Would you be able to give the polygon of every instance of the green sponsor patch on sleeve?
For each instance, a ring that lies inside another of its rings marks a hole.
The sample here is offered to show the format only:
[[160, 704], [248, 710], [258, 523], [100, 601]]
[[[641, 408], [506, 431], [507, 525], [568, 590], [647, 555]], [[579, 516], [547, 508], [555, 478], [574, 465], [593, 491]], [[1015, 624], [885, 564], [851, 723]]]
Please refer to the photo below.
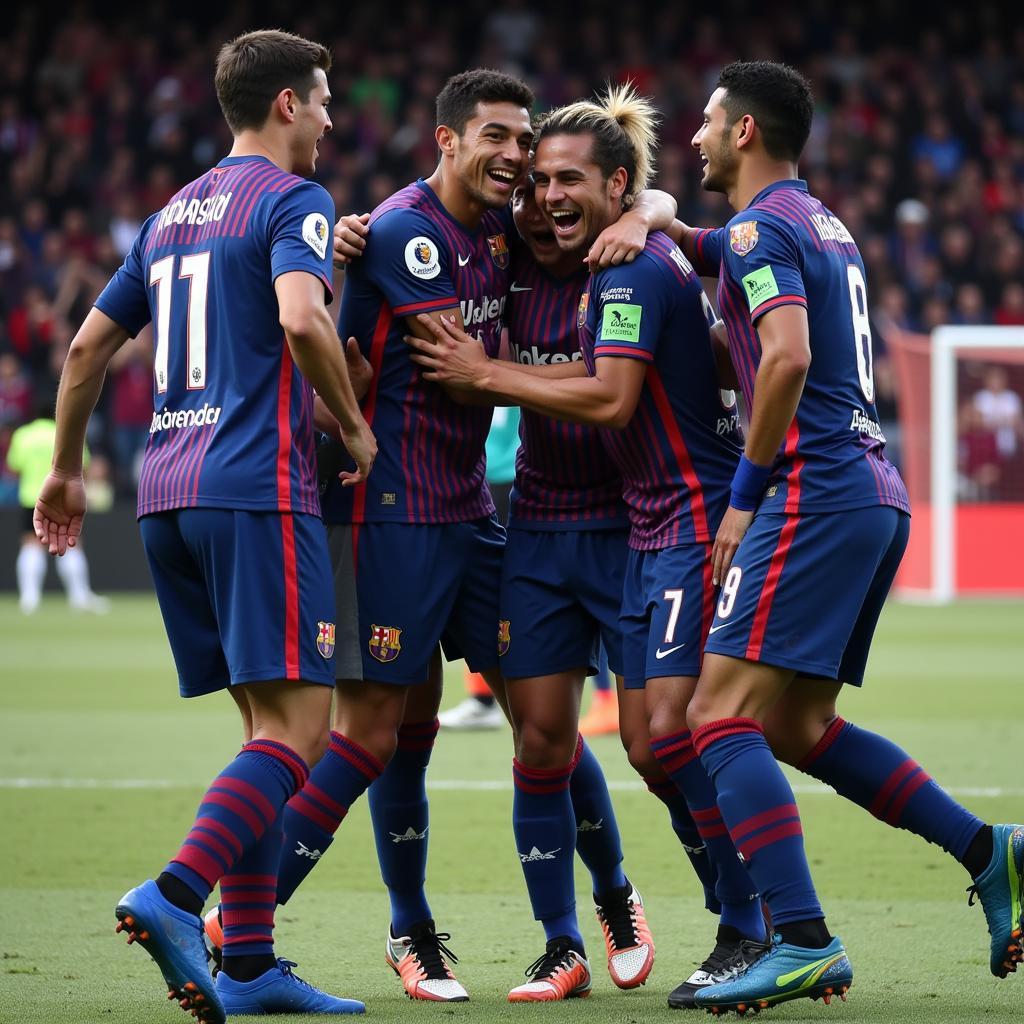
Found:
[[640, 327], [643, 309], [640, 304], [618, 303], [609, 303], [604, 306], [600, 334], [600, 340], [611, 340], [638, 343], [640, 339]]
[[750, 311], [752, 312], [765, 301], [781, 294], [771, 266], [765, 266], [744, 276], [742, 281], [746, 294]]

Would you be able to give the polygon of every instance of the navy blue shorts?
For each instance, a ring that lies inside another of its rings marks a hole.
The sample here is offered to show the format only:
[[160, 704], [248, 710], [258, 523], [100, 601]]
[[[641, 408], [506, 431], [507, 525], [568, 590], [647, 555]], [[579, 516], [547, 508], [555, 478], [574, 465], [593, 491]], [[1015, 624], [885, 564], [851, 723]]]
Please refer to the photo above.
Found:
[[501, 579], [499, 646], [501, 673], [507, 678], [531, 678], [582, 668], [593, 674], [597, 671], [600, 642], [604, 643], [612, 673], [622, 673], [622, 647], [619, 614], [627, 553], [628, 529], [565, 531], [545, 531], [514, 528], [509, 530]]
[[494, 516], [467, 522], [431, 525], [382, 522], [329, 526], [330, 544], [335, 570], [335, 585], [340, 608], [353, 601], [358, 605], [358, 630], [350, 637], [338, 636], [338, 678], [355, 678], [399, 685], [416, 685], [427, 681], [431, 656], [440, 641], [448, 661], [463, 657], [473, 672], [497, 668], [498, 600], [505, 532]]
[[625, 661], [624, 684], [626, 689], [643, 689], [648, 679], [663, 677], [697, 677], [700, 671], [703, 641], [711, 623], [714, 605], [709, 544], [691, 543], [650, 551], [629, 550], [620, 620]]
[[862, 683], [873, 632], [909, 539], [910, 516], [894, 507], [877, 506], [847, 511], [815, 514], [764, 513], [756, 515], [738, 550], [723, 585], [706, 646], [706, 651], [795, 670], [802, 675], [826, 678], [858, 686]]
[[335, 604], [324, 525], [313, 515], [200, 508], [153, 513], [140, 519], [141, 534], [177, 670], [181, 696], [192, 697], [247, 683], [278, 680], [297, 680], [334, 685]]

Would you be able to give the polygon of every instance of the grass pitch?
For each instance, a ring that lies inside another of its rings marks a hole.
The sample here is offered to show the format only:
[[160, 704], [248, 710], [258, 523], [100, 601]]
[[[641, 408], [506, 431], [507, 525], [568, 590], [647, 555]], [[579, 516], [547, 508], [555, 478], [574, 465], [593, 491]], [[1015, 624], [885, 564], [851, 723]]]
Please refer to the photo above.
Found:
[[[141, 949], [127, 949], [113, 930], [115, 901], [128, 887], [156, 873], [180, 843], [207, 782], [238, 750], [237, 715], [227, 697], [181, 702], [157, 609], [151, 598], [120, 596], [106, 619], [72, 616], [53, 598], [33, 618], [23, 618], [9, 596], [0, 602], [0, 1023], [182, 1022], [187, 1018], [163, 997], [158, 971]], [[471, 1003], [454, 1005], [410, 1004], [382, 958], [388, 904], [377, 871], [364, 800], [353, 810], [328, 856], [278, 918], [278, 950], [300, 963], [299, 974], [338, 994], [363, 998], [375, 1021], [551, 1019], [623, 1024], [686, 1017], [667, 1008], [664, 997], [710, 949], [715, 921], [701, 908], [696, 882], [672, 835], [662, 806], [639, 787], [614, 737], [592, 741], [610, 779], [624, 840], [627, 872], [644, 894], [659, 956], [647, 987], [626, 994], [607, 977], [585, 872], [577, 874], [580, 912], [595, 979], [593, 998], [552, 1006], [509, 1006], [504, 997], [543, 947], [542, 932], [532, 920], [512, 837], [509, 733], [441, 734], [431, 765], [432, 805], [429, 892], [438, 927], [451, 933]], [[999, 982], [987, 973], [987, 938], [981, 909], [966, 907], [966, 873], [939, 850], [881, 824], [806, 778], [794, 776], [813, 871], [832, 928], [844, 937], [857, 977], [846, 1005], [799, 1001], [769, 1011], [772, 1020], [1019, 1022], [1024, 1002], [1024, 977]], [[844, 695], [843, 716], [889, 734], [986, 821], [1024, 820], [1024, 784], [1020, 772], [1024, 606], [978, 603], [935, 609], [891, 605], [883, 616], [865, 690]], [[458, 667], [449, 672], [448, 702], [461, 698]]]

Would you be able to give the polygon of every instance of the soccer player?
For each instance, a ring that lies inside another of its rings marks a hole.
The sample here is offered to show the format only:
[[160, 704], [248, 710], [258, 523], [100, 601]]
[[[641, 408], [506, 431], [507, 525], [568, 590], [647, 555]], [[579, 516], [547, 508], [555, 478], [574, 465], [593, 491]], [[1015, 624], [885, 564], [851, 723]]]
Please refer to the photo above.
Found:
[[[245, 745], [205, 794], [191, 832], [160, 876], [129, 891], [117, 904], [118, 929], [143, 946], [158, 964], [173, 998], [207, 1024], [236, 1013], [309, 1012], [336, 1014], [363, 1011], [363, 1003], [328, 996], [297, 978], [273, 953], [272, 934], [283, 808], [325, 749], [334, 673], [335, 608], [325, 531], [320, 520], [313, 452], [313, 386], [336, 420], [357, 467], [345, 482], [362, 483], [374, 462], [375, 442], [355, 400], [325, 298], [331, 291], [330, 239], [334, 205], [323, 188], [304, 179], [314, 171], [319, 138], [332, 126], [328, 115], [330, 54], [323, 46], [281, 31], [244, 34], [221, 48], [216, 69], [216, 93], [235, 140], [230, 154], [147, 219], [123, 265], [102, 293], [71, 345], [58, 394], [53, 465], [35, 506], [35, 532], [58, 555], [76, 546], [85, 509], [81, 462], [86, 425], [112, 354], [151, 319], [155, 327], [154, 414], [139, 487], [139, 523], [184, 697], [228, 690], [241, 712]], [[225, 937], [223, 969], [214, 983], [209, 973], [199, 912], [218, 880], [221, 886]], [[144, 737], [128, 737], [129, 750], [144, 744]]]
[[[729, 959], [751, 956], [766, 937], [758, 899], [717, 816], [713, 788], [693, 753], [688, 734], [669, 737], [652, 751], [649, 726], [662, 706], [670, 706], [682, 720], [699, 671], [701, 646], [711, 620], [710, 544], [728, 498], [728, 485], [740, 453], [738, 419], [720, 394], [716, 359], [703, 292], [690, 264], [663, 233], [653, 232], [636, 261], [593, 273], [577, 309], [583, 360], [550, 367], [516, 367], [491, 360], [476, 342], [446, 322], [430, 324], [434, 342], [407, 339], [430, 377], [517, 401], [526, 409], [574, 422], [615, 428], [601, 434], [622, 480], [631, 525], [620, 616], [624, 670], [620, 723], [631, 761], [645, 777], [668, 775], [688, 801], [717, 874], [716, 888], [723, 912], [719, 946], [730, 945]], [[614, 220], [650, 172], [654, 135], [652, 108], [629, 89], [618, 89], [599, 103], [574, 104], [551, 113], [542, 124], [534, 153], [538, 200], [561, 248], [578, 249]], [[570, 945], [563, 970], [569, 974], [579, 967]]]
[[692, 247], [720, 266], [719, 302], [728, 328], [730, 353], [752, 416], [744, 454], [731, 485], [731, 500], [715, 539], [712, 572], [721, 589], [697, 691], [688, 709], [695, 747], [715, 785], [722, 817], [757, 886], [767, 899], [777, 931], [770, 951], [734, 978], [696, 993], [696, 1004], [714, 1010], [760, 1008], [793, 998], [846, 994], [853, 972], [840, 939], [830, 935], [807, 868], [799, 814], [790, 788], [773, 754], [819, 779], [891, 825], [909, 830], [944, 848], [968, 870], [991, 933], [990, 971], [1002, 978], [1021, 961], [1021, 889], [1024, 884], [1024, 827], [986, 824], [953, 801], [912, 758], [890, 741], [840, 719], [835, 706], [842, 684], [861, 685], [873, 630], [907, 542], [909, 502], [898, 472], [884, 457], [884, 440], [875, 415], [871, 341], [863, 261], [847, 228], [797, 179], [797, 162], [810, 130], [813, 108], [808, 82], [785, 64], [759, 62], [731, 64], [722, 71], [693, 142], [704, 162], [703, 188], [724, 193], [737, 213], [725, 229], [691, 235]]

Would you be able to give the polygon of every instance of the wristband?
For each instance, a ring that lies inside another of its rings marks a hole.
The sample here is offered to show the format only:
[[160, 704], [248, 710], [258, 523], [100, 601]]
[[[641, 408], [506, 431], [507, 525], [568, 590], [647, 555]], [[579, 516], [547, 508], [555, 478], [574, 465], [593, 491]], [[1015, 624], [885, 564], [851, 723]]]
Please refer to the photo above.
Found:
[[752, 511], [757, 507], [773, 467], [758, 465], [750, 461], [744, 454], [741, 458], [732, 480], [730, 506], [742, 511]]

